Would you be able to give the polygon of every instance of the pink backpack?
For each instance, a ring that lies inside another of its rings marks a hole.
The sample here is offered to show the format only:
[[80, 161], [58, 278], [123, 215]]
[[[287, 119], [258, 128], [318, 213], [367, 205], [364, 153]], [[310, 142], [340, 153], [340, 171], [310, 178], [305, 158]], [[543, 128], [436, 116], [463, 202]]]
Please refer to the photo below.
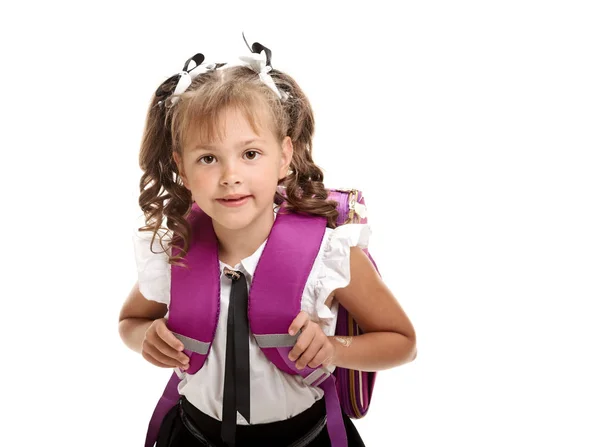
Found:
[[[365, 416], [369, 407], [375, 381], [376, 373], [359, 371], [342, 368], [336, 368], [333, 374], [337, 378], [336, 383], [342, 409], [348, 416], [354, 419], [359, 419]], [[365, 202], [361, 191], [353, 189], [348, 190], [340, 189], [330, 189], [329, 198], [338, 202], [338, 217], [337, 222], [338, 226], [348, 223], [367, 223]], [[341, 304], [338, 309], [338, 314], [336, 326], [336, 335], [343, 336], [352, 336], [362, 334], [361, 330], [353, 318]], [[376, 264], [365, 247], [364, 251], [377, 270]]]
[[[300, 309], [300, 298], [325, 232], [326, 218], [293, 213], [283, 213], [278, 215], [258, 265], [249, 295], [249, 318], [250, 328], [264, 354], [281, 370], [290, 374], [300, 374], [308, 384], [324, 389], [327, 412], [327, 426], [333, 447], [346, 446], [347, 442], [340, 410], [353, 419], [362, 418], [368, 410], [377, 373], [337, 368], [332, 375], [320, 368], [307, 367], [301, 371], [296, 370], [287, 356], [297, 337], [287, 335], [287, 328]], [[200, 228], [204, 231], [192, 231], [192, 238], [186, 260], [191, 269], [171, 265], [171, 300], [168, 323], [169, 328], [183, 343], [191, 364], [186, 373], [193, 374], [201, 368], [210, 350], [219, 310], [219, 269], [216, 240], [210, 218], [194, 204], [188, 219], [193, 228]], [[330, 189], [328, 198], [338, 202], [338, 225], [367, 222], [364, 199], [358, 190]], [[145, 447], [153, 447], [164, 416], [179, 400], [177, 388], [180, 379], [173, 373], [154, 411], [149, 425]], [[340, 304], [335, 335], [350, 336], [361, 334], [361, 330], [350, 314]], [[277, 254], [282, 252], [290, 254], [283, 259]], [[377, 268], [368, 251], [364, 249], [366, 254]], [[268, 309], [278, 309], [276, 316]]]

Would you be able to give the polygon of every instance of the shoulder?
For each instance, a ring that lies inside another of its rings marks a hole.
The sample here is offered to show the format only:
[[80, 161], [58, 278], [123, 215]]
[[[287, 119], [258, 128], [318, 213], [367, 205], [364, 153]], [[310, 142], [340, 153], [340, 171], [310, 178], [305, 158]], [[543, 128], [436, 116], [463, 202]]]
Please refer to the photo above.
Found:
[[143, 296], [150, 300], [160, 302], [168, 305], [170, 297], [170, 276], [171, 272], [170, 265], [168, 261], [171, 251], [169, 245], [170, 239], [168, 234], [163, 233], [162, 245], [158, 233], [154, 239], [152, 231], [138, 231], [143, 224], [138, 220], [132, 237], [138, 278], [139, 290]]
[[327, 227], [322, 242], [308, 279], [303, 300], [303, 309], [315, 320], [319, 320], [326, 323], [336, 319], [337, 307], [333, 299], [333, 292], [348, 285], [350, 281], [350, 259], [352, 247], [367, 248], [371, 230], [367, 224], [347, 224], [333, 229]]
[[367, 248], [371, 232], [369, 224], [346, 224], [333, 229], [327, 228], [315, 263], [317, 282], [317, 288], [319, 288], [321, 294], [329, 293], [338, 288], [344, 287], [350, 282], [350, 256], [352, 247]]
[[371, 232], [371, 227], [367, 224], [352, 223], [339, 226], [336, 229], [326, 228], [325, 235], [322, 242], [323, 256], [326, 259], [330, 257], [335, 253], [349, 255], [349, 247], [358, 246], [362, 248], [367, 248]]

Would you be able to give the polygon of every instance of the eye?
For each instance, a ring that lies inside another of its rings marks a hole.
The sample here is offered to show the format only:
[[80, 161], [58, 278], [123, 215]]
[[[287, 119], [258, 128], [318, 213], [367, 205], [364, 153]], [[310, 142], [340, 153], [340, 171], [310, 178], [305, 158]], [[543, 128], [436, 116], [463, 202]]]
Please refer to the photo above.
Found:
[[215, 160], [215, 157], [211, 155], [206, 155], [201, 157], [197, 160], [202, 164], [209, 165]]
[[244, 155], [250, 160], [254, 160], [260, 157], [260, 153], [258, 151], [252, 150], [246, 151]]

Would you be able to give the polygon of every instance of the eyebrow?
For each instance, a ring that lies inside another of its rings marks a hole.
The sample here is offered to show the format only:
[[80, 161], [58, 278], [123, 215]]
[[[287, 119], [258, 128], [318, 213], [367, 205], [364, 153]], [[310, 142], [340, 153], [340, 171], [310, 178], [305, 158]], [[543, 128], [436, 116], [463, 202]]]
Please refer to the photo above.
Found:
[[[216, 151], [217, 147], [212, 145], [200, 144], [199, 144], [190, 149], [192, 150], [190, 151], [207, 150], [212, 151]], [[264, 143], [264, 140], [260, 139], [252, 139], [241, 142], [238, 146], [241, 147], [246, 146], [253, 143]]]

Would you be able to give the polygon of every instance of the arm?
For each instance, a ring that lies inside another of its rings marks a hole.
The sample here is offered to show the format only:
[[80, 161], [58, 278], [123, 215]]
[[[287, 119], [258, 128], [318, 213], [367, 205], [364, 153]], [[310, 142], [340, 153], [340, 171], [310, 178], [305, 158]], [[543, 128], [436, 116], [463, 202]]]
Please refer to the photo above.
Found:
[[341, 305], [345, 307], [365, 333], [361, 335], [353, 337], [351, 344], [347, 347], [338, 342], [335, 337], [328, 337], [335, 347], [334, 366], [364, 371], [377, 371], [387, 369], [407, 363], [416, 358], [416, 336], [413, 326], [394, 296], [384, 283], [366, 254], [358, 247], [351, 247], [350, 263], [351, 279], [347, 287], [335, 290], [335, 296]]
[[137, 282], [136, 282], [120, 311], [119, 320], [119, 333], [121, 338], [128, 347], [138, 353], [142, 353], [142, 344], [147, 330], [154, 320], [164, 317], [167, 312], [167, 308], [166, 304], [146, 299], [141, 293]]
[[184, 346], [167, 327], [165, 317], [169, 307], [165, 304], [146, 299], [140, 292], [136, 282], [122, 308], [119, 318], [119, 333], [126, 345], [134, 351], [142, 354], [143, 358], [154, 365], [167, 368], [178, 367], [184, 370], [189, 367], [189, 357], [183, 352]]

